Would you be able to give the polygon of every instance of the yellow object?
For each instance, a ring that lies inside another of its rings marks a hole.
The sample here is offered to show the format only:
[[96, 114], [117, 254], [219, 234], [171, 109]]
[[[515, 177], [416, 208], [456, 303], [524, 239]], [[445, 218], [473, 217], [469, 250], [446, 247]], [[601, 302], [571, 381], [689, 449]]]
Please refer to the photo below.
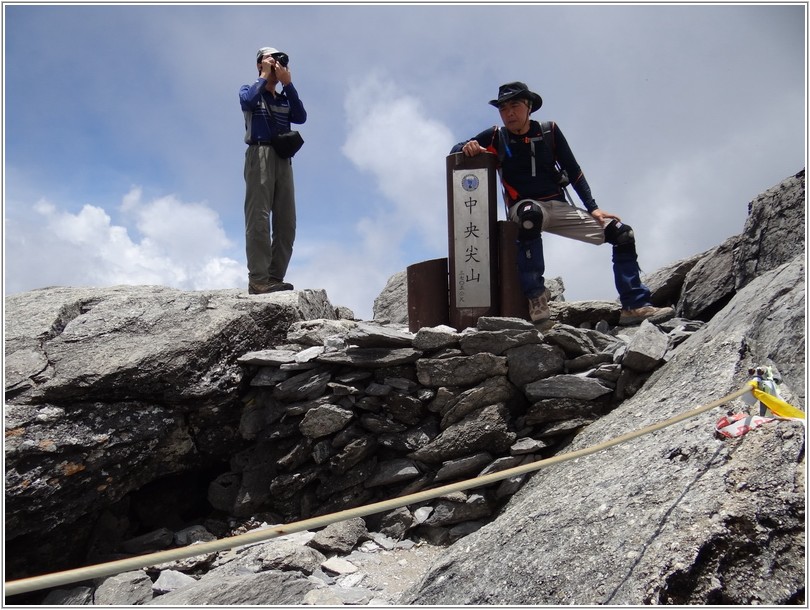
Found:
[[764, 392], [757, 387], [757, 381], [750, 381], [749, 384], [751, 386], [754, 397], [761, 402], [772, 412], [779, 417], [805, 419], [805, 413], [797, 408], [791, 405], [780, 398]]

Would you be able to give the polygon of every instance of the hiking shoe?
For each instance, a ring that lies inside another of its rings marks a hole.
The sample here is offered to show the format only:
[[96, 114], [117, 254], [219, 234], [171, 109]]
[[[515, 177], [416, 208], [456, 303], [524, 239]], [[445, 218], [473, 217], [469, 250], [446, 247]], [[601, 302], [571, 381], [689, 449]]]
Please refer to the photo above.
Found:
[[622, 309], [619, 320], [619, 324], [623, 326], [638, 324], [645, 320], [649, 320], [652, 322], [662, 322], [673, 317], [675, 313], [673, 307], [665, 307], [661, 308], [650, 305], [646, 305], [635, 309]]
[[529, 314], [532, 322], [543, 322], [550, 319], [551, 316], [548, 304], [548, 293], [545, 289], [540, 295], [528, 299], [529, 309]]
[[249, 282], [248, 287], [248, 293], [252, 295], [259, 294], [263, 294], [267, 292], [269, 285], [265, 284]]
[[294, 288], [292, 284], [279, 280], [273, 279], [271, 278], [269, 285], [269, 292], [284, 291], [293, 290]]
[[251, 294], [263, 294], [288, 290], [293, 290], [293, 285], [285, 282], [273, 279], [269, 283], [249, 282], [248, 293]]

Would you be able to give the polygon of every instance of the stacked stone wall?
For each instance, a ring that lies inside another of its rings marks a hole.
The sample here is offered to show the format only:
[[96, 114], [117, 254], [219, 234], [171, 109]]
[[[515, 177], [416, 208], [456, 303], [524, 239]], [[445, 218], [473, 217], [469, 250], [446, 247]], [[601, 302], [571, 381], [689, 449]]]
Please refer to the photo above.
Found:
[[[238, 433], [251, 444], [231, 460], [231, 469], [210, 485], [208, 501], [216, 508], [236, 516], [265, 515], [267, 521], [288, 522], [376, 502], [518, 466], [553, 455], [569, 441], [571, 436], [634, 393], [675, 347], [701, 324], [676, 319], [657, 325], [648, 322], [634, 329], [611, 328], [604, 322], [591, 329], [559, 324], [543, 332], [524, 320], [508, 318], [480, 318], [476, 328], [459, 332], [446, 326], [424, 328], [415, 333], [395, 327], [345, 320], [312, 320], [293, 324], [287, 336], [288, 343], [240, 357], [247, 383]], [[465, 534], [486, 521], [525, 482], [526, 474], [375, 517], [379, 531], [400, 538], [413, 527], [442, 541]]]

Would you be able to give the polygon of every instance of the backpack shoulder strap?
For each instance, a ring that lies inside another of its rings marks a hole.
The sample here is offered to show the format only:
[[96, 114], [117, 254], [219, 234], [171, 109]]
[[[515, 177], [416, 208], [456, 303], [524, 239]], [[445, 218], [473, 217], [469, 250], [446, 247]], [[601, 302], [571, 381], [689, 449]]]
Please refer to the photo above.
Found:
[[499, 163], [502, 163], [506, 156], [511, 156], [511, 151], [508, 142], [508, 136], [505, 129], [498, 126], [494, 126], [495, 134], [493, 137], [493, 141], [497, 136], [498, 142], [497, 150]]
[[545, 142], [551, 152], [553, 157], [556, 163], [556, 152], [553, 134], [553, 128], [554, 124], [553, 121], [545, 121], [540, 124], [541, 126], [541, 130], [544, 142]]
[[552, 155], [554, 169], [558, 172], [560, 186], [566, 200], [570, 205], [574, 205], [573, 201], [566, 188], [570, 184], [567, 172], [562, 169], [557, 158], [555, 143], [553, 132], [554, 121], [545, 121], [541, 123], [541, 130], [544, 142], [548, 148]]
[[509, 193], [507, 185], [503, 180], [502, 171], [502, 167], [503, 161], [506, 156], [511, 156], [511, 151], [508, 144], [508, 137], [505, 129], [494, 125], [493, 142], [493, 146], [496, 139], [498, 140], [497, 151], [498, 161], [497, 172], [500, 179], [501, 185], [502, 196], [505, 208], [507, 219], [509, 216], [509, 209], [514, 202]]

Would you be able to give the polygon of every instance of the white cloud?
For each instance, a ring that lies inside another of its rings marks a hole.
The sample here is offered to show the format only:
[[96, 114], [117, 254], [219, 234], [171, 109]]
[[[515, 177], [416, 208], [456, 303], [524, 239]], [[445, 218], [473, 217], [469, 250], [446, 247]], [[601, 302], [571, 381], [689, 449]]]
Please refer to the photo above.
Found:
[[344, 242], [336, 243], [318, 243], [299, 240], [296, 245], [287, 279], [293, 282], [296, 289], [308, 288], [324, 289], [333, 305], [349, 307], [357, 318], [369, 320], [373, 318], [373, 301], [379, 294], [390, 276], [401, 269], [397, 260], [382, 261], [378, 258], [369, 257], [371, 246], [363, 240], [348, 239]]
[[349, 132], [343, 151], [358, 168], [371, 173], [379, 190], [385, 198], [375, 218], [368, 220], [375, 225], [373, 229], [384, 235], [389, 246], [396, 246], [408, 231], [414, 230], [429, 248], [446, 247], [446, 193], [444, 164], [436, 161], [445, 158], [454, 142], [450, 129], [428, 116], [419, 99], [398, 92], [396, 86], [371, 75], [350, 93], [345, 102]]
[[134, 218], [139, 239], [131, 236], [131, 228], [114, 224], [109, 214], [99, 206], [85, 205], [76, 213], [69, 212], [44, 199], [33, 206], [37, 217], [25, 222], [11, 220], [7, 223], [6, 266], [12, 281], [6, 287], [10, 293], [50, 285], [79, 285], [156, 284], [191, 290], [235, 287], [241, 283], [246, 274], [242, 264], [224, 255], [230, 243], [226, 237], [216, 214], [203, 204], [182, 202], [170, 196], [143, 203], [140, 189], [135, 188], [125, 195], [120, 208], [124, 216]]
[[213, 254], [229, 249], [232, 244], [225, 234], [217, 213], [202, 203], [183, 203], [173, 196], [162, 197], [149, 202], [141, 202], [141, 189], [134, 189], [127, 196], [127, 212], [135, 217], [137, 229], [144, 236], [141, 247], [158, 255], [164, 255], [186, 266], [195, 266], [198, 261], [204, 261]]

